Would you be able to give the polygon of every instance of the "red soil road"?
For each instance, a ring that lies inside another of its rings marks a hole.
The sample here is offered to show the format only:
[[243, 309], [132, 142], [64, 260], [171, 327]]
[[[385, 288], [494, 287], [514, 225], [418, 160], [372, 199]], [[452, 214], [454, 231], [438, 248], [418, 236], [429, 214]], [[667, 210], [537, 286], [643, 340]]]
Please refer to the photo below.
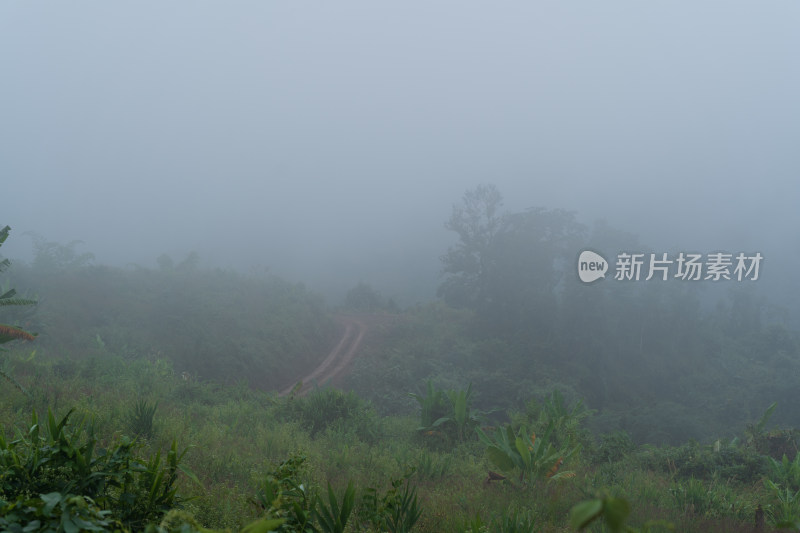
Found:
[[[308, 374], [299, 380], [300, 386], [294, 393], [298, 396], [303, 396], [317, 384], [326, 382], [340, 375], [352, 360], [356, 354], [367, 330], [365, 323], [360, 319], [349, 316], [339, 316], [335, 319], [343, 324], [345, 329], [339, 342], [319, 365]], [[279, 392], [279, 396], [287, 396], [298, 386], [296, 382]]]

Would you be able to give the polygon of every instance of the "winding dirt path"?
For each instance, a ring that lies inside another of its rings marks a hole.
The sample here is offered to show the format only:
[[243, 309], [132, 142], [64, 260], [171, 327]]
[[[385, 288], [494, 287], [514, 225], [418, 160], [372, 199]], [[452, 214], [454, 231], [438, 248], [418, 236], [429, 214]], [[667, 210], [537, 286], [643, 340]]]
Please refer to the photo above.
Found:
[[341, 374], [357, 353], [366, 332], [367, 328], [364, 322], [357, 318], [349, 316], [339, 316], [335, 319], [344, 325], [344, 330], [341, 338], [335, 347], [315, 369], [298, 381], [279, 392], [279, 397], [288, 395], [300, 384], [299, 388], [295, 391], [295, 395], [302, 396], [309, 392], [314, 386], [328, 381]]

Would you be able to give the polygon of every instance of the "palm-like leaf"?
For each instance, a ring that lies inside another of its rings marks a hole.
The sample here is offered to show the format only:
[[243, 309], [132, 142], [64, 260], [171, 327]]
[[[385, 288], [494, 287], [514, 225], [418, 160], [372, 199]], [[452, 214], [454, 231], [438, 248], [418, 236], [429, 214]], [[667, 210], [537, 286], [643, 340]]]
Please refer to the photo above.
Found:
[[545, 477], [552, 479], [569, 476], [571, 472], [558, 471], [561, 463], [579, 450], [578, 446], [568, 450], [557, 449], [551, 442], [551, 436], [553, 429], [552, 423], [541, 437], [531, 433], [523, 426], [516, 434], [510, 426], [497, 429], [493, 435], [487, 435], [481, 428], [475, 428], [479, 438], [486, 446], [486, 451], [489, 461], [497, 468], [506, 472], [519, 471], [520, 481], [538, 477]]
[[354, 506], [355, 496], [355, 488], [352, 481], [348, 484], [340, 506], [329, 482], [328, 484], [328, 502], [327, 506], [321, 499], [316, 501], [315, 514], [323, 531], [327, 533], [343, 533], [348, 520]]
[[[15, 340], [34, 340], [36, 334], [26, 331], [20, 327], [6, 324], [0, 324], [0, 345]], [[16, 291], [12, 288], [0, 294], [0, 306], [12, 306], [35, 305], [37, 301], [25, 298], [16, 298]], [[0, 230], [0, 247], [4, 243], [8, 236], [10, 231], [10, 227], [6, 226]], [[2, 272], [10, 266], [9, 259], [4, 259], [0, 261], [0, 272]], [[4, 377], [11, 379], [7, 375]]]

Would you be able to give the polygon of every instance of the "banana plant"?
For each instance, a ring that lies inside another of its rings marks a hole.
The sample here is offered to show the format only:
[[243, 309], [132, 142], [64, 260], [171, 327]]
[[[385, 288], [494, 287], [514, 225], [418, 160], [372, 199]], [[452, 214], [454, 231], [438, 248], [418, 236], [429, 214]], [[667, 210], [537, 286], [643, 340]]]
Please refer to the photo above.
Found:
[[[5, 324], [0, 324], [0, 344], [4, 344], [13, 340], [19, 339], [24, 340], [33, 340], [36, 335], [16, 326]], [[34, 300], [16, 297], [16, 291], [12, 288], [7, 288], [0, 291], [0, 307], [9, 306], [19, 306], [34, 305], [38, 302]], [[0, 230], [0, 247], [5, 242], [9, 234], [10, 230], [10, 226], [6, 226]], [[11, 264], [7, 258], [0, 260], [0, 273], [4, 272]]]
[[472, 395], [472, 386], [471, 382], [466, 390], [451, 390], [447, 391], [447, 396], [450, 401], [451, 407], [451, 413], [447, 416], [441, 417], [433, 423], [433, 427], [437, 427], [448, 424], [455, 428], [456, 435], [459, 441], [464, 441], [466, 436], [471, 428], [477, 427], [480, 421], [477, 413], [471, 409]]
[[[37, 334], [27, 331], [17, 326], [0, 323], [0, 345], [16, 340], [22, 340], [33, 341]], [[16, 297], [16, 291], [12, 288], [4, 288], [0, 293], [0, 307], [9, 306], [19, 306], [34, 305], [38, 302], [34, 300]], [[0, 376], [27, 395], [25, 389], [6, 371], [0, 368]], [[0, 230], [0, 247], [5, 242], [8, 237], [10, 230], [10, 226], [6, 226]], [[0, 260], [0, 274], [10, 266], [10, 262], [7, 258]]]
[[578, 439], [578, 429], [582, 420], [592, 415], [593, 411], [585, 407], [581, 398], [570, 407], [568, 407], [561, 393], [558, 389], [554, 389], [550, 397], [545, 400], [542, 407], [542, 413], [547, 421], [553, 423], [553, 437], [558, 443], [563, 442], [568, 445], [575, 443]]
[[745, 431], [746, 440], [748, 445], [752, 445], [756, 447], [764, 441], [767, 435], [766, 428], [768, 422], [777, 407], [777, 402], [774, 402], [770, 405], [769, 405], [757, 423], [748, 425]]
[[772, 517], [775, 522], [776, 527], [780, 528], [787, 527], [792, 527], [793, 524], [800, 522], [800, 490], [795, 491], [788, 487], [783, 487], [766, 478], [764, 485], [771, 490], [777, 502], [773, 507], [771, 511]]
[[420, 404], [421, 425], [417, 431], [430, 432], [442, 431], [453, 438], [463, 442], [471, 432], [472, 428], [477, 427], [485, 413], [480, 413], [472, 409], [472, 386], [471, 382], [465, 390], [452, 390], [444, 391], [435, 389], [430, 379], [427, 383], [427, 396], [410, 393], [411, 397], [415, 398]]
[[431, 429], [434, 423], [444, 415], [447, 411], [444, 392], [435, 388], [433, 381], [429, 379], [426, 383], [427, 394], [425, 396], [414, 393], [409, 393], [409, 396], [417, 400], [420, 406], [420, 426], [417, 431], [427, 431]]
[[560, 470], [562, 463], [573, 455], [579, 450], [580, 446], [576, 446], [569, 450], [556, 448], [550, 441], [555, 424], [551, 423], [543, 434], [539, 436], [529, 432], [523, 425], [516, 434], [510, 425], [497, 429], [493, 435], [487, 435], [480, 427], [475, 429], [482, 443], [486, 445], [486, 452], [489, 460], [496, 468], [509, 473], [518, 471], [520, 482], [527, 483], [534, 478], [545, 478], [551, 480], [573, 476], [575, 472]]
[[800, 490], [800, 453], [797, 453], [791, 462], [785, 454], [780, 462], [771, 457], [767, 457], [769, 472], [769, 479], [773, 481], [777, 484], [782, 485], [793, 490]]

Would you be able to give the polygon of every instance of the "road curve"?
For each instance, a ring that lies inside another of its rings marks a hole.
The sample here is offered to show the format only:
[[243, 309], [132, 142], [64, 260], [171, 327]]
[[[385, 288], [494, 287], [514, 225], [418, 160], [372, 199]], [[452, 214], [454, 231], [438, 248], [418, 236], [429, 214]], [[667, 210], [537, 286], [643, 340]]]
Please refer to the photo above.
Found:
[[280, 391], [279, 396], [289, 395], [294, 390], [295, 396], [301, 396], [306, 394], [317, 384], [325, 383], [339, 375], [353, 359], [359, 348], [367, 329], [366, 325], [359, 319], [347, 316], [338, 316], [337, 320], [344, 325], [344, 331], [338, 343], [318, 366], [300, 380]]

